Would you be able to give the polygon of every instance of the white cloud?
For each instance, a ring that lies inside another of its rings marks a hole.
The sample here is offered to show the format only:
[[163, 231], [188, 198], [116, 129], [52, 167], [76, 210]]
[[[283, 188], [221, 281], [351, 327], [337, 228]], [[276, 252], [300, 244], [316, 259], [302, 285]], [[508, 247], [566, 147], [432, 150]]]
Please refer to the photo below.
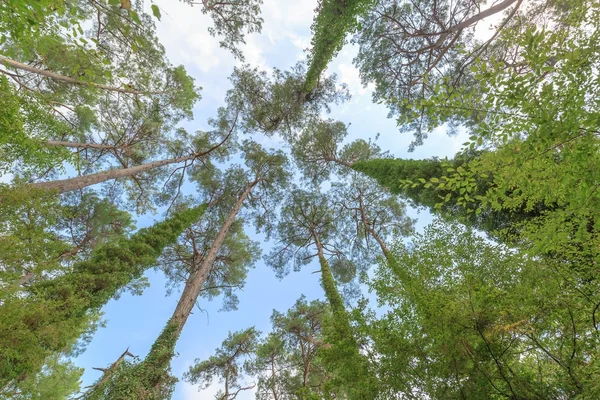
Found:
[[266, 29], [270, 29], [276, 31], [281, 31], [280, 27], [286, 30], [310, 29], [310, 25], [313, 19], [314, 13], [317, 4], [317, 0], [298, 0], [292, 1], [266, 0], [262, 7], [262, 11]]
[[[162, 18], [157, 24], [158, 33], [172, 63], [185, 65], [188, 69], [196, 69], [204, 74], [231, 69], [242, 62], [235, 60], [228, 50], [222, 49], [219, 44], [219, 38], [212, 37], [206, 29], [212, 25], [212, 19], [207, 15], [202, 14], [200, 6], [193, 6], [180, 2], [173, 2], [169, 0], [154, 0], [161, 10]], [[262, 69], [270, 69], [271, 65], [267, 61], [266, 55], [276, 50], [275, 46], [283, 40], [290, 40], [295, 48], [303, 50], [309, 47], [311, 35], [310, 28], [317, 4], [317, 0], [301, 0], [293, 1], [265, 0], [261, 8], [264, 21], [262, 34], [255, 33], [245, 36], [246, 45], [239, 46], [245, 58], [244, 62]], [[298, 51], [295, 58], [300, 59], [305, 56]]]
[[287, 34], [286, 32], [287, 37], [291, 40], [292, 44], [298, 49], [303, 51], [304, 50], [310, 47], [311, 43], [311, 37], [309, 36], [301, 36], [296, 34], [292, 32], [288, 32]]
[[[262, 9], [262, 14], [264, 19], [263, 30], [263, 35], [268, 38], [271, 45], [275, 45], [284, 39], [290, 40], [295, 48], [302, 51], [310, 46], [311, 36], [310, 28], [314, 15], [314, 10], [317, 5], [317, 0], [299, 0], [293, 1], [265, 0]], [[304, 58], [303, 53], [296, 53], [296, 60]]]
[[250, 64], [253, 67], [257, 67], [260, 69], [268, 69], [268, 65], [264, 57], [264, 48], [272, 46], [272, 44], [266, 43], [260, 43], [265, 41], [265, 37], [260, 38], [255, 34], [246, 37], [246, 43], [241, 49], [245, 59], [243, 63], [240, 61], [236, 62], [239, 65], [246, 63]]
[[[374, 89], [374, 85], [370, 83], [365, 87], [362, 85], [358, 69], [352, 65], [347, 63], [340, 63], [338, 67], [340, 82], [347, 84], [351, 94], [354, 98], [361, 96], [367, 95], [371, 95]], [[360, 101], [356, 98], [356, 102]]]
[[168, 57], [173, 64], [184, 64], [187, 68], [194, 67], [204, 73], [220, 68], [231, 67], [233, 63], [233, 58], [227, 50], [221, 48], [219, 44], [219, 38], [212, 37], [208, 32], [207, 28], [212, 25], [211, 17], [202, 14], [200, 6], [192, 6], [183, 3], [164, 0], [157, 0], [156, 2], [162, 10], [162, 19], [157, 25], [158, 34], [168, 53]]

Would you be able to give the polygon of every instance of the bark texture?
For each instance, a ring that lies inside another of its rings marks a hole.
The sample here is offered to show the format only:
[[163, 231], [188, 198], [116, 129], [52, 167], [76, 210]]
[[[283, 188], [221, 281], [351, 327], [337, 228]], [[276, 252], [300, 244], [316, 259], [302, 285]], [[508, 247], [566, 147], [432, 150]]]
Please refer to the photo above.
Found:
[[12, 68], [26, 71], [50, 78], [51, 79], [67, 83], [83, 86], [93, 87], [105, 90], [138, 95], [147, 94], [153, 94], [151, 93], [146, 93], [142, 91], [131, 89], [122, 88], [96, 83], [83, 81], [70, 77], [54, 73], [50, 71], [37, 68], [31, 66], [8, 58], [4, 56], [0, 55], [0, 63]]

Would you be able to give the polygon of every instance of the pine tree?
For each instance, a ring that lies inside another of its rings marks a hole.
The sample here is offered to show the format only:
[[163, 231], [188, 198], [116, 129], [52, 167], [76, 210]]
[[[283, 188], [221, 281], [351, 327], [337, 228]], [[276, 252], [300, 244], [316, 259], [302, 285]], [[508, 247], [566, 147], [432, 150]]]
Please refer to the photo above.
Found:
[[194, 384], [201, 383], [201, 389], [208, 387], [213, 382], [214, 378], [218, 378], [223, 384], [223, 389], [217, 393], [217, 398], [224, 400], [234, 400], [242, 391], [253, 389], [256, 385], [250, 384], [243, 386], [239, 381], [247, 369], [244, 360], [252, 356], [256, 349], [260, 333], [254, 328], [250, 328], [243, 331], [231, 333], [229, 335], [220, 348], [216, 350], [216, 354], [204, 361], [196, 360], [185, 375], [185, 379]]
[[[175, 257], [187, 273], [183, 290], [174, 312], [144, 360], [136, 364], [124, 363], [108, 376], [102, 378], [86, 395], [86, 399], [138, 398], [161, 399], [170, 395], [176, 380], [170, 374], [170, 363], [175, 353], [175, 345], [200, 295], [204, 293], [211, 297], [219, 287], [242, 285], [246, 271], [255, 261], [256, 250], [239, 248], [249, 242], [243, 233], [239, 215], [243, 206], [258, 209], [247, 214], [251, 218], [256, 211], [255, 224], [265, 230], [269, 217], [288, 182], [289, 174], [286, 170], [287, 159], [281, 151], [267, 151], [255, 142], [247, 141], [242, 145], [248, 171], [234, 165], [223, 175], [215, 168], [200, 168], [196, 177], [201, 184], [202, 191], [208, 199], [215, 197], [221, 200], [212, 206], [217, 208], [217, 214], [206, 238], [194, 237], [196, 233], [190, 232], [189, 248], [182, 253], [179, 246], [168, 256], [171, 260]], [[235, 282], [229, 282], [228, 277], [231, 271], [236, 278]], [[236, 251], [230, 259], [227, 251]], [[209, 208], [208, 213], [214, 212]]]
[[377, 390], [371, 377], [365, 360], [359, 352], [359, 347], [352, 330], [348, 314], [332, 273], [328, 257], [333, 258], [334, 262], [341, 262], [348, 266], [347, 260], [344, 254], [335, 244], [336, 215], [331, 207], [329, 198], [319, 193], [305, 191], [297, 189], [291, 192], [281, 211], [281, 219], [277, 227], [278, 245], [265, 260], [275, 269], [279, 277], [289, 272], [289, 263], [297, 270], [310, 262], [312, 258], [317, 257], [320, 265], [321, 281], [326, 297], [331, 308], [332, 317], [327, 322], [325, 340], [332, 346], [323, 355], [325, 366], [333, 378], [323, 390], [327, 393], [344, 393], [351, 398], [375, 398]]

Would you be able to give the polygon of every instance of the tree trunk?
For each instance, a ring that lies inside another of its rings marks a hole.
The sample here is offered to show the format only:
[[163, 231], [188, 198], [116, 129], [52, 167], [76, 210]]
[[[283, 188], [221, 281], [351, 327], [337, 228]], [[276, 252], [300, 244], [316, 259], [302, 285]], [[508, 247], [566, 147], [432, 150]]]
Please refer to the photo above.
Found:
[[17, 281], [17, 286], [20, 287], [28, 283], [33, 279], [34, 275], [35, 274], [31, 271], [30, 271], [26, 273], [26, 274], [19, 278], [18, 283]]
[[326, 296], [330, 304], [333, 318], [330, 324], [334, 334], [328, 341], [332, 346], [333, 352], [325, 353], [326, 363], [330, 363], [338, 377], [342, 387], [348, 390], [347, 395], [349, 400], [362, 399], [372, 399], [376, 398], [374, 383], [365, 360], [360, 354], [358, 344], [353, 334], [348, 314], [346, 310], [327, 261], [324, 255], [323, 247], [319, 241], [317, 235], [313, 234], [318, 254], [321, 270], [322, 282]]
[[388, 262], [391, 262], [392, 258], [391, 252], [390, 252], [382, 238], [379, 235], [371, 226], [368, 221], [364, 208], [362, 193], [361, 191], [358, 198], [359, 200], [359, 209], [361, 216], [361, 220], [365, 228], [370, 235], [376, 240], [380, 247], [384, 256]]
[[72, 84], [97, 88], [105, 90], [139, 95], [148, 94], [158, 94], [151, 92], [147, 93], [138, 90], [121, 88], [90, 82], [81, 81], [73, 78], [57, 74], [50, 71], [40, 69], [8, 58], [0, 55], [0, 63], [13, 68], [22, 70], [44, 76], [59, 81]]
[[171, 322], [177, 324], [176, 335], [180, 334], [200, 294], [203, 285], [217, 257], [219, 251], [226, 237], [228, 232], [244, 202], [254, 187], [258, 183], [257, 179], [247, 186], [243, 193], [239, 197], [232, 210], [222, 226], [205, 259], [195, 273], [192, 273], [187, 281], [176, 308], [171, 318]]
[[[231, 137], [231, 130], [222, 141], [205, 151], [187, 156], [156, 161], [128, 168], [115, 169], [73, 178], [35, 183], [27, 185], [28, 187], [51, 191], [56, 191], [58, 194], [80, 189], [99, 183], [110, 180], [133, 176], [139, 173], [166, 165], [178, 163], [191, 160], [205, 156], [221, 146]], [[0, 204], [3, 199], [0, 195]]]
[[352, 168], [353, 163], [351, 162], [345, 161], [336, 157], [330, 156], [324, 156], [324, 160], [327, 162], [332, 162], [345, 167]]
[[273, 356], [271, 356], [271, 369], [273, 381], [272, 388], [273, 400], [279, 400], [279, 399], [276, 386], [277, 379], [276, 381], [276, 373]]
[[48, 146], [55, 147], [64, 147], [82, 149], [100, 149], [109, 150], [113, 149], [122, 148], [126, 146], [105, 145], [101, 144], [89, 143], [80, 143], [64, 141], [48, 140], [44, 144]]
[[63, 193], [80, 189], [110, 180], [133, 176], [139, 173], [143, 172], [166, 165], [178, 163], [194, 159], [198, 155], [192, 155], [188, 156], [156, 161], [128, 168], [114, 169], [87, 175], [71, 178], [46, 182], [35, 183], [28, 185], [31, 187], [51, 191], [56, 191], [59, 193]]
[[450, 27], [443, 33], [450, 33], [459, 31], [468, 27], [490, 16], [500, 12], [517, 2], [517, 0], [504, 0], [504, 1], [489, 8], [456, 25]]
[[323, 248], [316, 234], [315, 239], [318, 257], [321, 268], [321, 278], [325, 293], [334, 314], [335, 315], [343, 314], [345, 317], [346, 312], [341, 295], [340, 295], [327, 260], [324, 255]]

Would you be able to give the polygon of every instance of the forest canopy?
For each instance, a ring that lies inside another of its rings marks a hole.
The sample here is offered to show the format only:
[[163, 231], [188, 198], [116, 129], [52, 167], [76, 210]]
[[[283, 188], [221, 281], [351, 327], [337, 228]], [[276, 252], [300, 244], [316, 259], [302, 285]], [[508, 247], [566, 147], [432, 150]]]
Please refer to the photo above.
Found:
[[600, 3], [590, 0], [320, 0], [314, 3], [273, 0], [188, 1], [120, 0], [4, 0], [0, 4], [0, 399], [110, 400], [215, 398], [219, 400], [416, 399], [600, 399], [600, 126]]

